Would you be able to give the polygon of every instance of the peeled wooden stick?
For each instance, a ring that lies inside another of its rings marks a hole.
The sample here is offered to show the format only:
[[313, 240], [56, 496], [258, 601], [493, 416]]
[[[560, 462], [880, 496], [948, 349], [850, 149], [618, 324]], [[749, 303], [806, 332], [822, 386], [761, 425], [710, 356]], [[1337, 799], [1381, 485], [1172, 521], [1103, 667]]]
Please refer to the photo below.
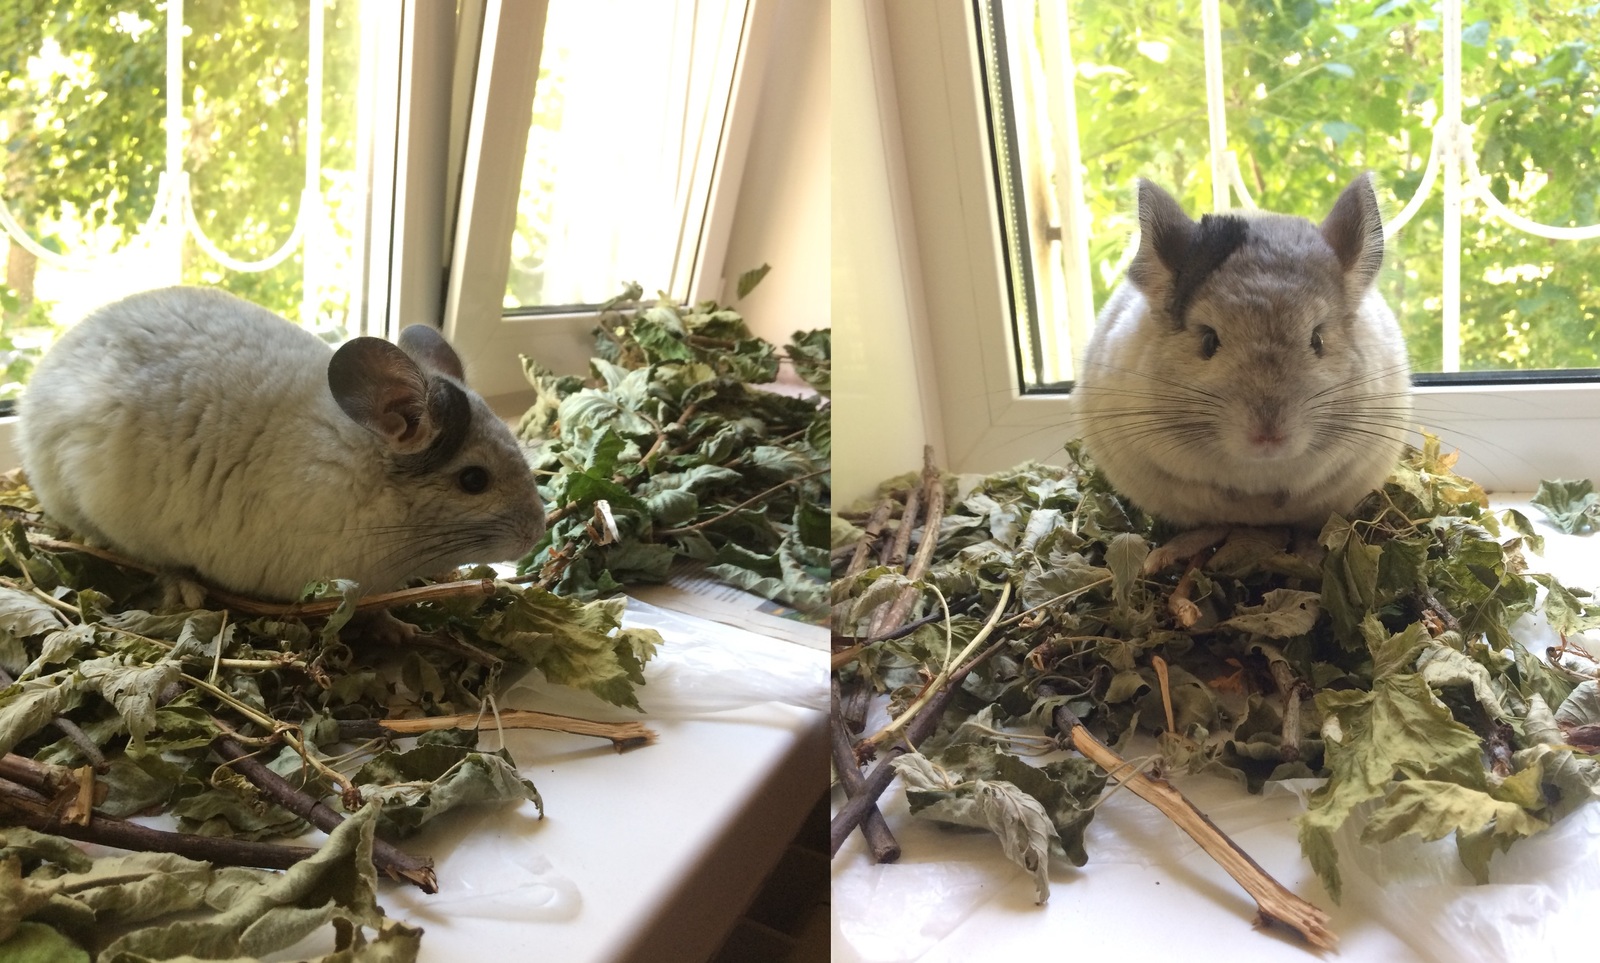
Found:
[[1275, 921], [1283, 923], [1300, 934], [1308, 943], [1321, 949], [1334, 949], [1338, 940], [1328, 927], [1329, 918], [1325, 912], [1290, 891], [1279, 883], [1167, 781], [1151, 778], [1128, 767], [1126, 760], [1094, 737], [1070, 710], [1058, 706], [1053, 719], [1060, 732], [1066, 733], [1074, 748], [1106, 771], [1141, 798], [1152, 804], [1188, 835], [1230, 875], [1256, 902], [1258, 909], [1257, 924]]
[[411, 735], [442, 729], [536, 729], [599, 737], [610, 740], [618, 752], [653, 744], [656, 738], [655, 732], [642, 724], [635, 722], [610, 723], [530, 710], [503, 710], [496, 715], [463, 714], [427, 717], [368, 720], [342, 720], [339, 724], [340, 736], [344, 739], [373, 738], [382, 734]]

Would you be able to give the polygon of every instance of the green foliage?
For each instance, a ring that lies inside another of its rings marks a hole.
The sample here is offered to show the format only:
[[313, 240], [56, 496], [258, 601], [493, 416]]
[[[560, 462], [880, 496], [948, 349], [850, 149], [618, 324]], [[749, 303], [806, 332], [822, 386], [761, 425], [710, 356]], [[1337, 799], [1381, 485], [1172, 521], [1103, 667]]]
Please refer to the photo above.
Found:
[[415, 961], [422, 931], [386, 917], [377, 903], [376, 871], [371, 861], [377, 806], [368, 806], [333, 831], [319, 853], [283, 873], [220, 867], [166, 853], [139, 853], [90, 859], [64, 840], [17, 827], [0, 828], [0, 883], [9, 898], [0, 919], [0, 956], [8, 960], [68, 961], [96, 959], [111, 962], [252, 958], [274, 954], [331, 925], [337, 952], [315, 958], [314, 963], [360, 960]]
[[[536, 472], [549, 476], [542, 487], [554, 509], [546, 538], [519, 566], [563, 594], [587, 599], [631, 581], [660, 582], [678, 558], [706, 563], [709, 574], [739, 587], [811, 613], [822, 610], [829, 531], [829, 330], [797, 334], [786, 350], [753, 336], [738, 313], [710, 302], [688, 307], [663, 298], [652, 304], [637, 303], [642, 291], [636, 284], [607, 305], [601, 316], [589, 381], [550, 373], [524, 357], [524, 369], [539, 395], [518, 426]], [[821, 399], [762, 389], [775, 379], [784, 360], [825, 396]]]
[[1585, 479], [1574, 481], [1546, 480], [1541, 482], [1532, 500], [1550, 522], [1562, 531], [1569, 534], [1600, 530], [1600, 495], [1594, 491], [1593, 481]]
[[[1242, 0], [1221, 5], [1229, 148], [1236, 151], [1248, 192], [1261, 207], [1321, 219], [1343, 186], [1364, 169], [1376, 171], [1384, 210], [1394, 216], [1419, 191], [1443, 94], [1440, 26], [1434, 5], [1392, 2]], [[1190, 212], [1209, 211], [1212, 203], [1199, 4], [1185, 0], [1108, 3], [1073, 3], [1072, 52], [1087, 201], [1093, 217], [1090, 252], [1095, 304], [1104, 304], [1134, 224], [1133, 179], [1148, 176], [1174, 190]], [[1463, 48], [1464, 121], [1474, 127], [1473, 146], [1493, 194], [1523, 217], [1560, 227], [1600, 223], [1600, 72], [1592, 6], [1491, 0], [1468, 7]], [[1548, 242], [1486, 216], [1481, 203], [1467, 202], [1462, 245], [1462, 370], [1600, 367], [1600, 291], [1586, 281], [1600, 272], [1600, 240]], [[1438, 370], [1441, 355], [1442, 203], [1439, 184], [1393, 244], [1380, 287], [1401, 321], [1416, 371]]]
[[[87, 232], [105, 229], [116, 246], [126, 245], [154, 213], [166, 160], [166, 6], [148, 0], [118, 4], [116, 12], [86, 0], [8, 4], [0, 13], [0, 124], [7, 134], [2, 183], [6, 203], [43, 246], [58, 252]], [[302, 201], [308, 132], [309, 6], [269, 0], [208, 1], [185, 4], [182, 169], [188, 173], [195, 217], [202, 231], [229, 256], [247, 261], [265, 258], [290, 238]], [[349, 293], [324, 272], [316, 317], [301, 317], [306, 257], [323, 272], [348, 270], [352, 234], [363, 200], [354, 179], [360, 5], [352, 0], [325, 0], [320, 198], [323, 212], [308, 225], [306, 243], [313, 245], [266, 272], [234, 272], [215, 262], [189, 237], [182, 252], [184, 282], [218, 286], [316, 329], [336, 334], [348, 328]], [[13, 244], [6, 276], [29, 294], [5, 303], [0, 356], [14, 351], [1, 382], [13, 398], [35, 360], [59, 330], [78, 319], [57, 316], [30, 295], [37, 265], [32, 256]], [[14, 338], [19, 329], [34, 332], [21, 342]]]
[[[906, 776], [912, 812], [995, 830], [1011, 858], [1035, 874], [1047, 848], [1077, 844], [1102, 785], [1073, 781], [1068, 802], [1052, 780], [1032, 781], [1008, 749], [1035, 742], [1063, 706], [1106, 743], [1150, 733], [1168, 767], [1226, 775], [1255, 792], [1271, 779], [1324, 776], [1298, 828], [1304, 852], [1332, 896], [1341, 895], [1333, 837], [1363, 805], [1376, 807], [1361, 829], [1363, 843], [1455, 834], [1464, 866], [1485, 880], [1491, 854], [1600, 796], [1600, 704], [1594, 682], [1522, 648], [1508, 627], [1536, 608], [1566, 634], [1600, 627], [1600, 605], [1547, 574], [1528, 572], [1525, 554], [1543, 546], [1524, 516], [1490, 511], [1481, 488], [1451, 471], [1454, 460], [1430, 438], [1348, 517], [1332, 516], [1316, 538], [1279, 529], [1235, 529], [1218, 544], [1160, 532], [1123, 502], [1071, 445], [1077, 465], [1066, 469], [1030, 464], [983, 478], [943, 516], [937, 532], [913, 532], [915, 539], [937, 538], [932, 567], [919, 583], [883, 567], [836, 580], [832, 601], [835, 633], [865, 640], [855, 661], [836, 669], [840, 685], [887, 693], [891, 716], [903, 714], [1012, 588], [999, 650], [970, 674]], [[919, 589], [918, 614], [933, 620], [898, 638], [867, 640], [873, 616], [909, 585]], [[1078, 824], [1050, 832], [1040, 813], [1074, 814]], [[902, 510], [905, 490], [885, 486]]]

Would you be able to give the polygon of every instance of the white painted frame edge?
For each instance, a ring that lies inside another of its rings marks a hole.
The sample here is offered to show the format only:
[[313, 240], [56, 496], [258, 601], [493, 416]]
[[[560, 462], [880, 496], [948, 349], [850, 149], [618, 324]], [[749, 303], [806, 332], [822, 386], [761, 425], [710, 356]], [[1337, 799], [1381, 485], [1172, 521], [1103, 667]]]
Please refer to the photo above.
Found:
[[[1060, 443], [1069, 437], [1070, 395], [1021, 394], [1017, 379], [994, 193], [982, 86], [970, 0], [885, 0], [885, 39], [905, 150], [906, 173], [934, 368], [933, 382], [943, 423], [942, 443], [951, 471], [993, 472], [1029, 459], [1060, 460]], [[1456, 469], [1495, 491], [1531, 491], [1542, 478], [1600, 478], [1600, 383], [1418, 388], [1417, 421], [1464, 453]]]
[[[537, 51], [530, 57], [526, 37], [542, 37], [546, 0], [487, 0], [462, 176], [461, 189], [444, 311], [444, 334], [463, 359], [472, 386], [487, 398], [529, 391], [518, 356], [524, 354], [557, 371], [582, 372], [592, 353], [593, 311], [505, 316], [503, 308], [515, 214], [537, 73]], [[720, 153], [714, 166], [707, 210], [693, 239], [685, 239], [685, 249], [697, 256], [690, 289], [692, 298], [714, 298], [722, 292], [724, 262], [748, 148], [759, 111], [759, 95], [773, 38], [776, 0], [748, 0], [727, 112], [720, 123]]]

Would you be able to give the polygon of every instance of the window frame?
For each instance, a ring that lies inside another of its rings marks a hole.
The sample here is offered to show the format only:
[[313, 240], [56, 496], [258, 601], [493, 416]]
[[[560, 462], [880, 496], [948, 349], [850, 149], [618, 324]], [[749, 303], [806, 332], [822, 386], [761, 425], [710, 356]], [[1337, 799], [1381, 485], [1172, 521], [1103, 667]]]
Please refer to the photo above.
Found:
[[[537, 56], [529, 57], [526, 36], [541, 36], [547, 0], [466, 0], [483, 6], [483, 30], [473, 88], [443, 309], [443, 332], [466, 364], [470, 383], [484, 396], [513, 396], [529, 390], [518, 356], [525, 353], [545, 367], [563, 371], [584, 371], [591, 353], [595, 311], [591, 305], [558, 310], [505, 310], [503, 306], [520, 184], [538, 69]], [[684, 238], [679, 263], [692, 264], [687, 286], [690, 301], [721, 299], [727, 286], [725, 260], [747, 154], [755, 128], [778, 0], [747, 0], [726, 112], [722, 120], [706, 207], [697, 230]]]
[[[913, 225], [913, 246], [924, 288], [925, 317], [943, 426], [942, 438], [932, 439], [953, 471], [990, 472], [1027, 460], [1061, 460], [1071, 415], [1071, 394], [1025, 390], [1019, 379], [997, 199], [977, 32], [971, 0], [884, 0], [884, 29], [872, 42], [880, 83], [892, 84], [898, 111], [899, 134], [905, 145], [905, 179]], [[1532, 491], [1543, 478], [1600, 477], [1600, 402], [1600, 381], [1485, 385], [1418, 385], [1415, 390], [1416, 420], [1463, 454], [1456, 468], [1495, 492]]]
[[[521, 174], [548, 0], [461, 0], [459, 4], [406, 0], [394, 16], [382, 17], [372, 33], [372, 81], [379, 88], [374, 100], [386, 108], [367, 117], [373, 134], [360, 142], [358, 164], [371, 188], [360, 227], [364, 282], [355, 293], [359, 332], [394, 338], [406, 324], [439, 326], [465, 362], [469, 382], [481, 394], [510, 411], [530, 392], [518, 356], [525, 353], [553, 370], [583, 372], [592, 353], [595, 311], [586, 305], [559, 312], [507, 314], [502, 310]], [[700, 230], [685, 239], [691, 300], [721, 299], [732, 286], [723, 273], [745, 162], [756, 124], [779, 0], [746, 0], [740, 43]], [[0, 416], [0, 470], [20, 463], [13, 443], [16, 415]]]

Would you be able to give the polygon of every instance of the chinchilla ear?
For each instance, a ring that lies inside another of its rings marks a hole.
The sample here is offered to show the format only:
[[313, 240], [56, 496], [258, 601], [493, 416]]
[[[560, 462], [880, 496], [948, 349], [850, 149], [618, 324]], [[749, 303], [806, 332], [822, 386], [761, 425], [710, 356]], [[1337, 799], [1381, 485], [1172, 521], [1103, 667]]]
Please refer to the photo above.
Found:
[[397, 454], [412, 454], [428, 449], [440, 431], [429, 405], [430, 379], [409, 355], [394, 345], [376, 337], [357, 337], [341, 346], [329, 362], [328, 383], [336, 402], [350, 418], [376, 434]]
[[1346, 276], [1346, 289], [1352, 301], [1360, 301], [1376, 278], [1383, 262], [1385, 245], [1382, 221], [1370, 171], [1355, 178], [1340, 195], [1318, 230], [1336, 255]]
[[426, 325], [415, 324], [404, 328], [399, 338], [399, 347], [420, 365], [436, 373], [443, 374], [465, 383], [464, 368], [457, 354], [436, 329]]
[[1139, 249], [1128, 270], [1128, 278], [1155, 304], [1164, 303], [1169, 289], [1188, 252], [1197, 227], [1171, 195], [1151, 181], [1141, 178], [1138, 183], [1138, 212], [1141, 236]]

